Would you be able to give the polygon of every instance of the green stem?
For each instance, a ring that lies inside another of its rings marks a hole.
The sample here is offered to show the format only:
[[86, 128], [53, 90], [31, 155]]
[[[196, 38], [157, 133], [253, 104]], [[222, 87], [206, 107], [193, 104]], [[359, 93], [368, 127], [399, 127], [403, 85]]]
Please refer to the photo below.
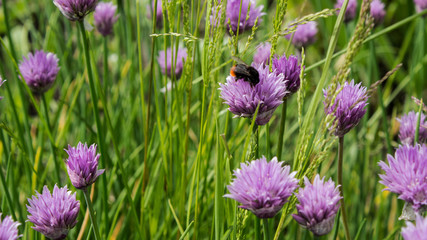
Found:
[[[143, 182], [142, 191], [145, 192], [145, 190], [148, 171], [148, 162], [147, 164], [148, 156], [149, 131], [150, 121], [150, 115], [152, 90], [152, 86], [154, 79], [154, 74], [155, 50], [155, 46], [156, 40], [157, 39], [153, 38], [151, 44], [151, 59], [149, 77], [150, 81], [149, 81], [147, 106], [145, 127], [144, 146], [144, 167], [142, 180]], [[143, 102], [144, 100], [143, 85], [143, 81], [142, 77], [141, 77], [140, 81], [141, 89], [141, 98]], [[155, 20], [154, 22], [155, 16], [153, 16], [153, 33], [155, 33]], [[140, 73], [141, 75], [142, 76], [142, 61], [140, 67], [141, 65]], [[157, 0], [154, 6], [157, 8]], [[142, 51], [140, 48], [140, 54], [142, 57]], [[141, 223], [142, 225], [142, 220]]]
[[[97, 136], [101, 154], [103, 156], [101, 159], [101, 167], [105, 166], [105, 159], [107, 158], [107, 154], [105, 150], [104, 143], [105, 139], [103, 135], [103, 130], [100, 119], [99, 114], [98, 104], [98, 100], [95, 88], [95, 86], [90, 59], [89, 44], [89, 40], [85, 30], [83, 21], [79, 21], [78, 24], [82, 39], [84, 50], [87, 70], [89, 83], [90, 87], [90, 93], [91, 99], [93, 106], [93, 112], [97, 129]], [[103, 174], [101, 178], [101, 184], [103, 187], [103, 209], [105, 216], [106, 223], [108, 221], [107, 185], [106, 174]], [[107, 106], [104, 106], [106, 111], [107, 114]], [[127, 184], [127, 182], [124, 183]]]
[[415, 132], [414, 140], [414, 144], [415, 146], [418, 142], [419, 138], [419, 133], [421, 121], [421, 117], [423, 105], [423, 102], [421, 98], [420, 108], [419, 106], [419, 108], [417, 122]]
[[255, 240], [260, 240], [261, 238], [260, 223], [261, 219], [254, 215], [253, 215], [255, 219], [254, 225], [255, 224], [254, 228], [255, 232]]
[[[299, 137], [297, 143], [297, 149], [301, 149], [301, 145], [304, 140], [301, 136], [307, 136], [308, 133], [313, 124], [312, 123], [320, 102], [321, 100], [323, 89], [327, 82], [329, 72], [329, 69], [334, 51], [338, 40], [340, 30], [344, 17], [344, 12], [347, 7], [349, 0], [345, 0], [342, 5], [342, 11], [340, 11], [338, 18], [335, 23], [333, 31], [328, 48], [322, 73], [321, 77], [315, 91], [312, 99], [310, 103], [309, 108], [304, 118], [304, 120]], [[298, 166], [297, 159], [297, 153], [294, 158], [293, 167]], [[279, 233], [281, 229], [278, 228], [275, 235], [275, 239], [278, 239]], [[279, 225], [280, 226], [284, 220], [281, 219]]]
[[[58, 182], [59, 184], [61, 183], [60, 172], [60, 168], [58, 162], [56, 151], [56, 148], [54, 143], [51, 138], [50, 140], [50, 144], [51, 150], [53, 157], [56, 175], [57, 175]], [[42, 101], [45, 117], [48, 127], [47, 131], [51, 132], [50, 125], [48, 109], [46, 101], [45, 94], [42, 94], [41, 99], [42, 97]]]
[[281, 161], [282, 151], [283, 146], [283, 142], [285, 127], [286, 118], [287, 106], [287, 101], [285, 98], [284, 101], [282, 105], [282, 112], [280, 126], [279, 133], [278, 144], [277, 157], [278, 161]]
[[92, 203], [90, 197], [85, 189], [83, 192], [87, 205], [88, 209], [89, 207], [90, 218], [92, 223], [93, 229], [93, 231], [95, 235], [95, 239], [97, 240], [101, 240], [101, 236], [100, 235], [99, 230], [95, 216], [95, 214]]
[[347, 220], [347, 215], [345, 209], [344, 193], [343, 188], [342, 172], [343, 158], [343, 149], [344, 137], [339, 137], [338, 159], [338, 183], [342, 198], [340, 200], [341, 209], [342, 215], [342, 219], [345, 231], [345, 235], [347, 240], [351, 240]]
[[108, 74], [109, 76], [108, 69], [108, 37], [104, 37], [103, 39], [103, 43], [104, 51], [103, 57], [104, 82], [103, 80], [104, 85], [104, 89], [105, 99], [109, 98], [108, 97], [108, 86], [110, 86], [109, 79]]
[[270, 240], [270, 235], [268, 223], [268, 218], [264, 218], [263, 221], [264, 238], [264, 240]]
[[[6, 179], [3, 173], [3, 170], [0, 166], [0, 180], [5, 193], [6, 199], [9, 207], [11, 211], [10, 211], [12, 215], [13, 219], [17, 220], [15, 213], [14, 207], [11, 195], [9, 191], [9, 189], [6, 182]], [[24, 222], [23, 216], [21, 210], [19, 213], [20, 221], [23, 222]], [[19, 206], [19, 204], [16, 205]]]
[[255, 141], [256, 139], [255, 145], [256, 143], [255, 159], [258, 159], [259, 157], [259, 134], [260, 128], [257, 124], [255, 127], [255, 139], [256, 137]]

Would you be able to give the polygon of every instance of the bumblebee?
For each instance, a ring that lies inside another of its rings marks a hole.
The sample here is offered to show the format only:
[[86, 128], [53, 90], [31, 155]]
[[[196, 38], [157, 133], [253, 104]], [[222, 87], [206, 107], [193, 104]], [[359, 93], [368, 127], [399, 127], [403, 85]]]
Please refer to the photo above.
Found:
[[245, 63], [240, 59], [232, 55], [232, 59], [238, 63], [230, 69], [230, 75], [236, 78], [236, 80], [238, 79], [242, 79], [250, 83], [252, 87], [259, 83], [259, 74], [257, 70], [253, 67], [248, 65]]

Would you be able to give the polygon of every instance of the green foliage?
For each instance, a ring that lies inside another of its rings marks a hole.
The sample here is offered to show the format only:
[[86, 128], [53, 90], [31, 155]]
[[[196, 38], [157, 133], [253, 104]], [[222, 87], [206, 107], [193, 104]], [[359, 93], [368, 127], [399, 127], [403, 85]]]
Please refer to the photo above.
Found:
[[[249, 32], [226, 31], [231, 22], [226, 17], [227, 0], [201, 1], [192, 0], [162, 1], [163, 22], [157, 22], [155, 14], [147, 17], [152, 2], [144, 0], [131, 1], [115, 0], [120, 16], [114, 28], [114, 36], [104, 38], [95, 31], [85, 31], [83, 24], [69, 22], [49, 0], [37, 1], [22, 0], [12, 1], [3, 0], [0, 22], [0, 75], [7, 80], [0, 88], [0, 109], [0, 210], [2, 216], [10, 215], [21, 223], [19, 230], [24, 239], [43, 239], [25, 220], [27, 199], [46, 185], [51, 189], [56, 184], [69, 186], [81, 202], [81, 209], [76, 227], [70, 231], [68, 239], [95, 239], [83, 193], [73, 188], [66, 172], [64, 148], [79, 141], [99, 144], [101, 156], [101, 167], [107, 169], [91, 189], [94, 221], [98, 222], [100, 239], [254, 239], [256, 234], [253, 214], [238, 207], [239, 203], [223, 197], [238, 165], [265, 155], [269, 159], [281, 152], [279, 159], [296, 171], [299, 179], [319, 174], [336, 180], [336, 138], [330, 134], [334, 119], [323, 112], [323, 90], [329, 86], [334, 99], [341, 89], [337, 89], [337, 84], [352, 79], [368, 87], [370, 96], [368, 112], [361, 123], [346, 136], [343, 171], [346, 201], [351, 235], [357, 239], [397, 239], [404, 222], [397, 220], [404, 203], [394, 195], [381, 190], [385, 187], [378, 183], [378, 161], [383, 160], [399, 145], [397, 117], [411, 110], [425, 111], [426, 83], [423, 69], [426, 63], [424, 11], [416, 13], [412, 5], [397, 1], [388, 1], [386, 5], [387, 14], [383, 25], [375, 26], [369, 14], [369, 0], [363, 1], [358, 19], [351, 23], [343, 23], [344, 10], [337, 16], [333, 1], [310, 0], [303, 3], [296, 0], [254, 1], [258, 7], [263, 2], [266, 15], [259, 19]], [[300, 90], [286, 100], [286, 118], [281, 118], [280, 106], [266, 126], [256, 126], [254, 119], [234, 118], [219, 96], [219, 83], [224, 83], [232, 64], [231, 56], [239, 56], [249, 64], [258, 44], [267, 41], [272, 43], [270, 58], [282, 53], [299, 55], [302, 66]], [[34, 95], [26, 84], [18, 66], [23, 55], [39, 49], [54, 52], [60, 60], [60, 72], [52, 89], [43, 96]], [[275, 239], [313, 239], [313, 235], [302, 228], [291, 218], [298, 200], [292, 196], [281, 212], [269, 222], [270, 234]], [[298, 50], [284, 36], [295, 32], [297, 26], [315, 20], [319, 25], [318, 39], [314, 45]], [[172, 49], [173, 70], [177, 67], [177, 50], [184, 47], [188, 50], [180, 80], [162, 74], [157, 58], [159, 50]], [[281, 120], [284, 124], [283, 149], [277, 142]], [[340, 222], [335, 233], [342, 239], [345, 231]], [[322, 239], [333, 239], [334, 230]], [[88, 15], [87, 20], [92, 24], [94, 16]], [[238, 18], [248, 20], [249, 14]], [[166, 89], [168, 81], [173, 86]]]

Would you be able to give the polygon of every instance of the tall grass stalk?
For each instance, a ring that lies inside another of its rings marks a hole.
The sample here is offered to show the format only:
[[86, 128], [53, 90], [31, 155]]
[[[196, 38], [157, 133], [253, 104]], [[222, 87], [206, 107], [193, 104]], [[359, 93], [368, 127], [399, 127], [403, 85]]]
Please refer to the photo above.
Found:
[[[87, 204], [90, 215], [90, 217], [92, 224], [92, 228], [95, 235], [95, 239], [98, 240], [102, 239], [100, 234], [97, 222], [95, 215], [95, 212], [93, 208], [92, 201], [90, 198], [90, 197], [86, 190], [83, 190], [83, 194]], [[91, 186], [94, 187], [94, 186], [95, 185]]]
[[277, 155], [278, 161], [280, 161], [282, 156], [283, 142], [285, 131], [286, 118], [287, 106], [287, 99], [284, 99], [283, 101], [282, 112], [280, 120], [280, 125], [278, 139], [278, 146]]
[[[388, 122], [386, 111], [384, 104], [382, 87], [378, 86], [377, 90], [379, 103], [382, 115], [383, 124], [383, 128], [385, 135], [385, 140], [387, 148], [387, 153], [392, 153], [392, 148]], [[369, 42], [370, 54], [370, 62], [369, 66], [371, 77], [376, 82], [379, 78], [378, 68], [376, 60], [376, 50], [374, 42]]]
[[[89, 40], [87, 35], [85, 29], [83, 21], [78, 21], [78, 27], [80, 31], [82, 43], [83, 43], [83, 48], [85, 59], [88, 78], [89, 82], [90, 94], [92, 102], [93, 108], [93, 113], [97, 130], [97, 135], [98, 143], [100, 148], [101, 156], [101, 167], [105, 166], [105, 158], [107, 158], [107, 154], [104, 143], [105, 139], [103, 133], [103, 128], [101, 124], [99, 113], [98, 104], [98, 98], [96, 92], [94, 80], [92, 71], [90, 53], [89, 44]], [[103, 188], [103, 194], [104, 192], [103, 201], [103, 210], [108, 212], [108, 205], [106, 197], [107, 197], [107, 185], [106, 174], [102, 174], [101, 180], [101, 184]], [[105, 214], [104, 218], [108, 220], [108, 214], [104, 213]], [[107, 108], [106, 106], [103, 107]]]
[[[59, 163], [57, 157], [57, 153], [55, 144], [54, 140], [50, 140], [50, 146], [54, 163], [55, 170], [57, 177], [58, 184], [61, 184], [60, 168]], [[41, 98], [43, 106], [45, 117], [49, 129], [47, 131], [51, 132], [50, 126], [49, 115], [49, 110], [46, 100], [45, 94], [42, 94]]]
[[345, 203], [344, 193], [343, 188], [343, 181], [342, 177], [343, 167], [343, 163], [344, 143], [344, 135], [343, 137], [339, 137], [338, 158], [338, 169], [337, 167], [338, 177], [337, 177], [339, 188], [341, 193], [340, 206], [342, 219], [345, 231], [345, 236], [347, 240], [351, 240], [351, 238], [348, 225], [347, 218]]
[[419, 139], [419, 135], [421, 120], [422, 111], [423, 107], [423, 101], [421, 98], [421, 103], [419, 107], [417, 121], [415, 130], [414, 141], [414, 145], [416, 145], [418, 143]]

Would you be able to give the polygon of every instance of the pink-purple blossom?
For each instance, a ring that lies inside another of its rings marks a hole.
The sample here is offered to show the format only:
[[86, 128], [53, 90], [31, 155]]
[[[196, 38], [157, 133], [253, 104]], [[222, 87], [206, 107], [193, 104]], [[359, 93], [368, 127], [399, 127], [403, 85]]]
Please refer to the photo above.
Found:
[[161, 28], [163, 25], [163, 21], [162, 4], [162, 0], [157, 0], [157, 8], [155, 8], [155, 0], [152, 0], [151, 2], [151, 6], [149, 5], [147, 5], [147, 16], [151, 21], [152, 17], [152, 12], [155, 11], [157, 12], [155, 14], [156, 18], [156, 26], [157, 28]]
[[63, 15], [71, 21], [79, 21], [83, 20], [85, 16], [94, 11], [96, 6], [98, 2], [98, 0], [53, 0], [53, 2], [58, 9], [60, 10]]
[[[261, 17], [266, 14], [262, 12], [264, 5], [257, 6], [256, 0], [228, 0], [227, 3], [226, 10], [225, 25], [228, 33], [230, 29], [235, 33], [237, 32], [237, 28], [239, 28], [239, 33], [243, 33], [244, 31], [252, 29], [255, 24], [256, 20], [258, 26], [261, 22]], [[212, 26], [217, 26], [219, 19], [221, 15], [221, 10], [218, 11], [214, 8], [212, 12], [211, 20]], [[249, 7], [249, 12], [247, 11]]]
[[276, 74], [283, 74], [285, 82], [286, 82], [286, 88], [288, 92], [289, 90], [289, 95], [294, 93], [297, 92], [300, 87], [300, 79], [301, 67], [296, 56], [291, 55], [287, 58], [285, 54], [284, 54], [280, 57], [274, 57], [272, 61], [273, 63], [272, 69], [275, 70]]
[[309, 179], [305, 176], [304, 181], [305, 188], [300, 188], [296, 195], [299, 202], [296, 206], [298, 213], [293, 215], [293, 218], [302, 226], [313, 232], [317, 236], [325, 235], [331, 231], [333, 226], [335, 217], [340, 206], [339, 202], [341, 198], [338, 186], [336, 187], [334, 182], [330, 179], [325, 182], [323, 176], [322, 180], [319, 175], [316, 175], [312, 185]]
[[406, 222], [406, 227], [402, 228], [402, 232], [401, 233], [404, 240], [419, 240], [426, 239], [427, 233], [427, 217], [425, 218], [421, 215], [418, 214], [416, 217], [415, 224], [409, 221]]
[[117, 22], [118, 18], [118, 15], [115, 15], [117, 8], [112, 2], [101, 2], [96, 6], [94, 14], [94, 20], [96, 29], [105, 37], [105, 36], [112, 35], [113, 31], [113, 25]]
[[366, 112], [365, 106], [367, 106], [368, 95], [367, 94], [367, 89], [361, 85], [361, 83], [355, 85], [353, 79], [350, 83], [346, 81], [342, 87], [342, 90], [340, 83], [336, 88], [337, 92], [340, 88], [341, 90], [336, 96], [333, 103], [330, 103], [333, 99], [335, 92], [330, 92], [330, 89], [324, 91], [324, 95], [325, 99], [324, 103], [325, 109], [326, 114], [333, 114], [335, 118], [333, 124], [330, 128], [337, 137], [342, 137], [358, 124]]
[[374, 20], [375, 25], [381, 24], [386, 14], [385, 10], [385, 6], [384, 3], [381, 2], [381, 0], [374, 0], [371, 2], [370, 9], [370, 13]]
[[414, 0], [415, 8], [416, 6], [416, 11], [419, 12], [425, 10], [427, 7], [427, 0]]
[[287, 201], [297, 187], [299, 181], [295, 178], [296, 172], [290, 172], [290, 166], [282, 166], [282, 162], [278, 162], [276, 156], [269, 162], [267, 162], [266, 157], [261, 158], [250, 162], [240, 164], [240, 169], [234, 170], [234, 175], [235, 177], [227, 187], [230, 193], [223, 196], [235, 200], [242, 204], [238, 207], [249, 210], [255, 214], [258, 218], [270, 218], [274, 217]]
[[293, 34], [292, 43], [293, 45], [298, 48], [306, 47], [312, 44], [316, 41], [316, 36], [318, 32], [317, 22], [311, 21], [304, 24], [301, 24], [297, 26], [295, 32], [293, 33], [288, 34], [284, 37], [290, 40]]
[[[414, 143], [416, 128], [419, 115], [419, 113], [414, 113], [416, 112], [412, 111], [407, 114], [402, 116], [401, 119], [397, 118], [397, 121], [400, 122], [399, 133], [399, 138], [402, 144], [406, 144], [413, 145]], [[417, 141], [419, 143], [424, 143], [427, 139], [427, 122], [426, 117], [422, 112], [421, 114], [419, 132], [419, 137]]]
[[5, 217], [2, 221], [1, 217], [2, 213], [0, 213], [0, 240], [16, 240], [23, 236], [18, 234], [18, 227], [20, 224], [19, 222], [15, 222], [10, 216], [5, 216]]
[[78, 189], [85, 189], [89, 186], [95, 182], [99, 175], [101, 175], [106, 170], [98, 170], [98, 164], [100, 156], [96, 150], [96, 144], [92, 144], [88, 149], [87, 143], [83, 144], [80, 141], [76, 147], [68, 146], [68, 149], [64, 150], [68, 153], [68, 158], [66, 161], [67, 169], [70, 180], [74, 187]]
[[171, 48], [166, 49], [166, 55], [164, 50], [159, 51], [159, 56], [157, 57], [157, 61], [161, 69], [163, 74], [165, 74], [166, 73], [168, 77], [172, 77], [172, 70], [174, 67], [175, 78], [178, 79], [180, 78], [183, 70], [184, 64], [187, 58], [187, 49], [185, 48], [178, 48], [177, 54], [175, 50], [174, 49], [173, 53]]
[[29, 88], [34, 92], [39, 93], [43, 93], [50, 89], [54, 82], [59, 71], [58, 61], [59, 61], [56, 55], [52, 53], [39, 50], [33, 54], [29, 53], [27, 57], [23, 57], [19, 65], [19, 68], [22, 75]]
[[29, 221], [34, 224], [33, 229], [41, 233], [52, 240], [59, 240], [67, 238], [68, 233], [76, 224], [80, 206], [80, 202], [76, 198], [76, 194], [68, 190], [67, 186], [60, 188], [55, 184], [51, 195], [51, 193], [46, 185], [45, 185], [41, 194], [36, 191], [36, 196], [33, 195], [31, 199], [28, 199], [29, 205], [27, 205], [27, 209], [30, 215], [27, 216]]
[[221, 91], [220, 96], [229, 107], [229, 110], [238, 117], [252, 118], [254, 115], [259, 104], [259, 110], [255, 121], [257, 125], [264, 125], [268, 123], [277, 107], [283, 103], [284, 96], [289, 93], [286, 88], [286, 84], [283, 74], [276, 74], [276, 71], [270, 72], [268, 66], [258, 65], [253, 65], [259, 74], [259, 83], [253, 86], [248, 82], [242, 79], [237, 79], [229, 75], [225, 84], [220, 84], [219, 90]]
[[[354, 19], [356, 15], [357, 7], [357, 0], [349, 0], [346, 11], [344, 15], [344, 21], [347, 22], [348, 22]], [[342, 6], [345, 0], [337, 0], [337, 1], [334, 7], [337, 8], [341, 9]], [[337, 13], [341, 12], [340, 11], [339, 9]]]
[[388, 161], [388, 165], [382, 161], [378, 164], [383, 170], [386, 173], [379, 175], [381, 179], [380, 183], [386, 186], [385, 190], [398, 194], [398, 198], [403, 200], [412, 205], [413, 209], [417, 212], [423, 207], [427, 205], [427, 146], [418, 144], [414, 146], [406, 145], [402, 145], [395, 151], [395, 156], [389, 155], [387, 157]]
[[260, 64], [269, 65], [270, 60], [271, 48], [272, 47], [270, 43], [269, 42], [266, 42], [259, 44], [256, 49], [257, 49], [253, 57], [253, 63], [260, 65]]

